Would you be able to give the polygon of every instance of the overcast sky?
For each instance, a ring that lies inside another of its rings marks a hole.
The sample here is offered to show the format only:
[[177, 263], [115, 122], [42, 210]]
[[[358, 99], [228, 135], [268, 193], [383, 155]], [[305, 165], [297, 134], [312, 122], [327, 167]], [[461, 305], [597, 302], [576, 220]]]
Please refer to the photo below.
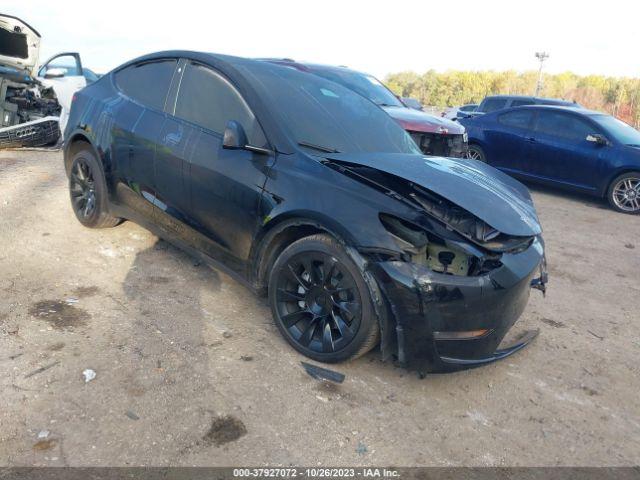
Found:
[[265, 0], [201, 1], [183, 0], [144, 2], [112, 0], [69, 1], [29, 0], [4, 3], [0, 11], [20, 17], [42, 34], [41, 60], [59, 51], [79, 51], [86, 66], [102, 74], [129, 59], [145, 53], [169, 49], [190, 49], [246, 56], [278, 56], [322, 63], [345, 65], [383, 77], [390, 72], [460, 69], [526, 70], [537, 69], [534, 51], [547, 50], [551, 56], [544, 69], [549, 72], [573, 71], [577, 73], [640, 77], [638, 20], [640, 16], [640, 2], [636, 0], [619, 0], [571, 2], [559, 0], [515, 1], [468, 0], [422, 1], [397, 0], [380, 2], [339, 0], [293, 1]]

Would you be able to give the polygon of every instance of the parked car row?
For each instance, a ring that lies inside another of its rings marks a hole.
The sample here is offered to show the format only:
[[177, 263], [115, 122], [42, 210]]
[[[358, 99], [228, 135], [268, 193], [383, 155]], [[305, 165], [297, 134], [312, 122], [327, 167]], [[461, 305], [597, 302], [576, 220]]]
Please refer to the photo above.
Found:
[[609, 115], [573, 106], [558, 106], [550, 104], [539, 104], [503, 109], [459, 120], [468, 129], [470, 158], [482, 161], [520, 179], [542, 183], [606, 198], [615, 210], [625, 213], [640, 214], [640, 132], [629, 125]]

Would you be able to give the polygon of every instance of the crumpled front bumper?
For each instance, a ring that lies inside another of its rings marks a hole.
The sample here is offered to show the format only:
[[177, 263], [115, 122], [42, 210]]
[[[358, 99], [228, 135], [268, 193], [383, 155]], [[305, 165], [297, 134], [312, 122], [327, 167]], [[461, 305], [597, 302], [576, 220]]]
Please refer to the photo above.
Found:
[[[370, 270], [376, 279], [391, 309], [393, 319], [383, 331], [383, 357], [395, 352], [400, 363], [409, 369], [424, 372], [447, 372], [479, 366], [504, 358], [520, 350], [537, 336], [537, 331], [528, 332], [509, 347], [498, 348], [504, 337], [522, 313], [528, 301], [531, 288], [544, 289], [547, 278], [543, 243], [537, 238], [528, 249], [516, 254], [503, 254], [501, 259], [502, 265], [489, 273], [481, 276], [471, 277], [448, 275], [437, 273], [422, 265], [398, 261], [380, 262], [371, 265]], [[488, 330], [485, 334], [471, 338], [454, 338], [456, 333]]]

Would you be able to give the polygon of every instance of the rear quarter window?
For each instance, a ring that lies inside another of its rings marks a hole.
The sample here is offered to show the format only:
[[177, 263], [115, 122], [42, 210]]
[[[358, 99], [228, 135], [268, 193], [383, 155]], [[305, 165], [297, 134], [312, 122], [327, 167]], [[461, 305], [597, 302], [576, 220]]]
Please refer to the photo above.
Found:
[[126, 95], [148, 107], [159, 110], [163, 110], [166, 98], [172, 78], [177, 62], [174, 58], [165, 60], [153, 61], [129, 66], [115, 73], [115, 82], [119, 89]]
[[498, 123], [507, 126], [516, 128], [527, 129], [531, 127], [531, 121], [533, 117], [533, 112], [522, 109], [524, 110], [519, 110], [501, 114], [498, 117]]
[[484, 101], [482, 105], [481, 111], [485, 113], [489, 113], [506, 107], [507, 99], [499, 98], [492, 98]]

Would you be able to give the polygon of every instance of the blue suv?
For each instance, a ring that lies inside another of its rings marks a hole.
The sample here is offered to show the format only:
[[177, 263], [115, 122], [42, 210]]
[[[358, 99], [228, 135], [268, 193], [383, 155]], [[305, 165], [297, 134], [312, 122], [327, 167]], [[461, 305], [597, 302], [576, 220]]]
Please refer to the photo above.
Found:
[[460, 119], [469, 134], [469, 158], [483, 161], [516, 177], [569, 189], [607, 198], [614, 209], [623, 213], [640, 214], [640, 132], [629, 125], [607, 114], [574, 107], [539, 105], [530, 105], [491, 112], [477, 117]]

